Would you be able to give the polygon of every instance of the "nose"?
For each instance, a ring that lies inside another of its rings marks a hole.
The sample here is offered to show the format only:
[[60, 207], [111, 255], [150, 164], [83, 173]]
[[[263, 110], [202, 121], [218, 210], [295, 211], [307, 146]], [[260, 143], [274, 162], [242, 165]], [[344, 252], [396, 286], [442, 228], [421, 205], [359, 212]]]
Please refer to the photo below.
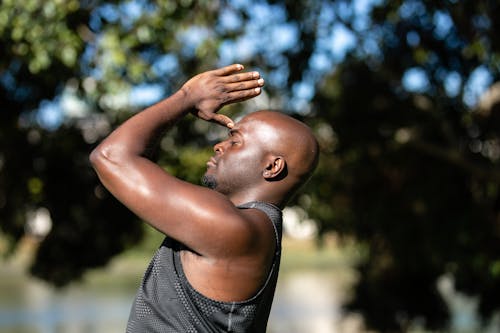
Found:
[[222, 154], [224, 151], [225, 150], [224, 145], [224, 141], [222, 141], [214, 145], [213, 149], [216, 154]]

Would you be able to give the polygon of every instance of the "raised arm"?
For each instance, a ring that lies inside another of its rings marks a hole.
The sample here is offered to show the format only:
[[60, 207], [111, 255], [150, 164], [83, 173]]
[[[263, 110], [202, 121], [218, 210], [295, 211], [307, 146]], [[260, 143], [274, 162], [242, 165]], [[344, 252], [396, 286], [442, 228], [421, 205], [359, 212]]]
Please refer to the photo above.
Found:
[[202, 119], [220, 124], [231, 128], [233, 124], [231, 119], [217, 112], [222, 106], [254, 97], [259, 95], [263, 81], [257, 72], [242, 73], [243, 66], [237, 64], [197, 75], [183, 85], [181, 89], [166, 99], [142, 111], [129, 119], [107, 137], [90, 155], [91, 162], [104, 186], [119, 200], [141, 218], [162, 232], [178, 240], [200, 253], [221, 250], [220, 238], [226, 233], [236, 234], [248, 227], [239, 212], [226, 197], [214, 191], [179, 180], [148, 159], [146, 153], [158, 140], [160, 136], [186, 114], [191, 113]]

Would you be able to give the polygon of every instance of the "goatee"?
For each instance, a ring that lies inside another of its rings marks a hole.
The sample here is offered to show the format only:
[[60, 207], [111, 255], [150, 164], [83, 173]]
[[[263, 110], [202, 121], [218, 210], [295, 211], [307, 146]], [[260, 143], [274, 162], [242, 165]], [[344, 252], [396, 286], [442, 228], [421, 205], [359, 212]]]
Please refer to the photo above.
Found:
[[201, 180], [203, 185], [211, 189], [215, 189], [217, 186], [217, 182], [214, 176], [212, 175], [207, 175], [205, 174], [202, 178]]

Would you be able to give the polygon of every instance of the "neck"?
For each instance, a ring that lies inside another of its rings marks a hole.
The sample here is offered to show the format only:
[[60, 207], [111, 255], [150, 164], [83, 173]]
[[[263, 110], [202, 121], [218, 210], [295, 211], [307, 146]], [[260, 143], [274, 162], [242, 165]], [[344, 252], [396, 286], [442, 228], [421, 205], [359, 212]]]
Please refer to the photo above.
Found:
[[272, 191], [243, 191], [245, 192], [233, 193], [228, 196], [229, 200], [236, 206], [249, 202], [256, 201], [269, 203], [274, 205], [283, 210], [286, 201], [278, 199], [276, 195], [269, 194]]

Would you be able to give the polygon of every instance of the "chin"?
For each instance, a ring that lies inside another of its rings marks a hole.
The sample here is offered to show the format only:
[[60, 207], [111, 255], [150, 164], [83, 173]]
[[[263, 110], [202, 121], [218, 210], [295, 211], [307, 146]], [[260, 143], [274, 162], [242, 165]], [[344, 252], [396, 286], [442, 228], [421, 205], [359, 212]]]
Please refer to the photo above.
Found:
[[216, 190], [217, 186], [217, 182], [215, 177], [214, 175], [206, 174], [202, 177], [202, 184], [208, 188]]

